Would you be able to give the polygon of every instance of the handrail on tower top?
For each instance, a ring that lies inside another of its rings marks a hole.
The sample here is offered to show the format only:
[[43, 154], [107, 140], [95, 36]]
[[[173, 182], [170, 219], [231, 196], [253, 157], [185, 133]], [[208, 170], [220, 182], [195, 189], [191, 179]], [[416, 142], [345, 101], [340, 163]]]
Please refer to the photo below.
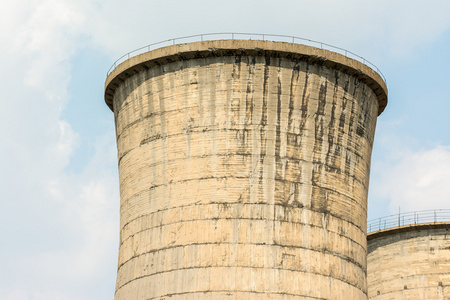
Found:
[[387, 85], [387, 80], [380, 70], [374, 64], [362, 57], [348, 50], [325, 43], [317, 41], [299, 37], [285, 35], [252, 33], [232, 33], [228, 32], [226, 33], [210, 33], [186, 36], [182, 37], [174, 38], [150, 44], [127, 53], [116, 60], [112, 65], [107, 72], [107, 76], [122, 62], [134, 56], [153, 50], [166, 46], [178, 44], [185, 42], [189, 42], [224, 39], [254, 39], [278, 41], [290, 42], [305, 45], [312, 44], [323, 49], [326, 47], [347, 57], [355, 59], [372, 68], [381, 76]]
[[434, 210], [430, 210], [416, 211], [396, 214], [383, 217], [375, 219], [368, 221], [367, 226], [367, 231], [368, 233], [391, 228], [395, 227], [399, 227], [409, 225], [413, 225], [427, 223], [450, 222], [450, 209], [438, 209]]

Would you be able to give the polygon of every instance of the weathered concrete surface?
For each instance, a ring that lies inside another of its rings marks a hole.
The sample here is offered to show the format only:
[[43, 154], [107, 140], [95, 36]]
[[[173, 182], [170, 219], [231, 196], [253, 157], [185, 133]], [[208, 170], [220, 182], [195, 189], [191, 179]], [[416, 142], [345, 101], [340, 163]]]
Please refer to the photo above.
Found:
[[329, 51], [291, 44], [257, 41], [211, 41], [169, 47], [156, 50], [125, 62], [108, 77], [105, 89], [105, 99], [113, 109], [116, 123], [121, 197], [121, 225], [119, 259], [115, 299], [253, 299], [367, 299], [366, 274], [366, 206], [371, 152], [377, 115], [386, 105], [386, 88], [379, 76], [366, 66]]
[[437, 299], [441, 300], [450, 299], [450, 223], [427, 223], [427, 224], [403, 226], [377, 232], [368, 235], [368, 291], [369, 299], [383, 300], [388, 299], [406, 299], [410, 300]]

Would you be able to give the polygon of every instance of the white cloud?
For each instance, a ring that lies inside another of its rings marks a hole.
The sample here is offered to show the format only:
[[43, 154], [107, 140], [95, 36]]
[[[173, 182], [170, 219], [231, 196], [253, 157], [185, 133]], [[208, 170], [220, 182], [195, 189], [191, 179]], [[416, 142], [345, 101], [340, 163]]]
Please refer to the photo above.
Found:
[[[385, 132], [384, 136], [377, 140], [380, 148], [379, 152], [382, 156], [377, 158], [373, 166], [369, 200], [373, 210], [379, 210], [374, 214], [379, 217], [385, 215], [398, 213], [399, 207], [404, 212], [433, 209], [450, 209], [450, 203], [448, 196], [450, 192], [450, 146], [442, 145], [421, 145], [416, 141], [406, 137], [401, 137]], [[387, 203], [389, 207], [384, 207], [383, 203]]]
[[[384, 212], [386, 215], [390, 213], [397, 213], [400, 206], [402, 212], [433, 209], [450, 209], [450, 204], [448, 197], [450, 190], [450, 186], [449, 182], [450, 174], [450, 146], [437, 146], [431, 149], [415, 151], [403, 148], [402, 155], [390, 160], [386, 160], [378, 169], [379, 174], [373, 183], [373, 199], [378, 197], [389, 199], [389, 211]], [[399, 150], [393, 151], [399, 153]]]
[[63, 294], [55, 291], [47, 292], [49, 293], [36, 292], [30, 295], [30, 294], [25, 291], [21, 290], [15, 290], [3, 296], [2, 300], [85, 300], [85, 299], [77, 297], [68, 296], [67, 294]]
[[[2, 29], [0, 33], [0, 54], [4, 58], [0, 62], [0, 80], [3, 84], [0, 114], [0, 139], [6, 141], [0, 148], [0, 186], [2, 193], [0, 204], [0, 244], [9, 246], [0, 248], [0, 281], [0, 298], [33, 300], [48, 299], [90, 299], [111, 298], [114, 291], [114, 273], [118, 254], [107, 250], [117, 248], [118, 216], [118, 191], [114, 134], [110, 132], [98, 136], [87, 167], [78, 173], [70, 174], [65, 171], [77, 147], [87, 147], [80, 143], [84, 140], [73, 130], [71, 124], [60, 117], [68, 98], [68, 86], [71, 76], [71, 59], [77, 51], [86, 45], [82, 40], [85, 13], [79, 10], [76, 1], [48, 0], [44, 1], [15, 1], [7, 3], [0, 13]], [[105, 274], [111, 274], [110, 278], [105, 280]]]
[[[33, 210], [24, 209], [21, 215], [12, 215], [9, 226], [25, 225], [23, 228], [10, 228], [10, 237], [2, 237], [2, 242], [10, 244], [11, 250], [3, 249], [1, 264], [4, 272], [1, 279], [4, 284], [0, 289], [0, 298], [5, 299], [67, 299], [104, 299], [112, 297], [114, 290], [115, 270], [117, 259], [118, 231], [118, 216], [119, 198], [117, 174], [115, 168], [116, 154], [114, 136], [110, 133], [98, 139], [95, 146], [95, 153], [82, 173], [69, 175], [61, 171], [58, 178], [54, 178], [50, 190], [45, 191], [46, 187], [32, 186], [33, 190], [27, 194], [31, 199], [19, 199], [16, 205], [23, 209], [28, 207]], [[37, 191], [38, 197], [32, 197]], [[46, 178], [52, 178], [49, 173]], [[4, 220], [6, 215], [1, 215]]]

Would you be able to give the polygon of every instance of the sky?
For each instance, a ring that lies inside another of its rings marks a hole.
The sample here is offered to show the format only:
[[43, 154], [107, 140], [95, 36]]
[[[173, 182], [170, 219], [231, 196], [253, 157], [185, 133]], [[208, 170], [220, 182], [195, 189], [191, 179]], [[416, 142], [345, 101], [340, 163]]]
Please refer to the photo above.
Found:
[[290, 35], [319, 41], [341, 47], [358, 54], [376, 65], [387, 79], [389, 103], [384, 113], [378, 117], [371, 171], [368, 218], [373, 219], [394, 213], [430, 209], [450, 209], [450, 92], [450, 0], [438, 0], [281, 0], [275, 1], [157, 0], [18, 0], [12, 1], [0, 0], [0, 141], [0, 300], [68, 300], [113, 299], [116, 275], [119, 231], [119, 191], [113, 114], [104, 103], [103, 92], [106, 73], [115, 60], [127, 52], [154, 42], [195, 34], [217, 32], [247, 32]]

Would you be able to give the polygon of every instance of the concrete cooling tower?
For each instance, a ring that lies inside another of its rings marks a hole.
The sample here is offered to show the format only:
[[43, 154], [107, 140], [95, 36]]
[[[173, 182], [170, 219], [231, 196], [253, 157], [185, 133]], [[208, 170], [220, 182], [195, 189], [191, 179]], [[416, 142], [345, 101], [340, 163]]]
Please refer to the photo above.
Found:
[[450, 299], [450, 222], [433, 223], [414, 224], [396, 227], [371, 233], [368, 236], [368, 291], [369, 299], [378, 300], [402, 299], [415, 300], [431, 299], [436, 300]]
[[110, 73], [105, 83], [105, 100], [114, 113], [116, 127], [121, 198], [120, 207], [120, 246], [115, 299], [367, 299], [366, 268], [367, 243], [366, 239], [367, 199], [371, 153], [377, 117], [387, 105], [387, 87], [379, 74], [364, 64], [336, 53], [299, 44], [256, 40], [214, 40], [175, 45], [157, 49], [126, 60]]

